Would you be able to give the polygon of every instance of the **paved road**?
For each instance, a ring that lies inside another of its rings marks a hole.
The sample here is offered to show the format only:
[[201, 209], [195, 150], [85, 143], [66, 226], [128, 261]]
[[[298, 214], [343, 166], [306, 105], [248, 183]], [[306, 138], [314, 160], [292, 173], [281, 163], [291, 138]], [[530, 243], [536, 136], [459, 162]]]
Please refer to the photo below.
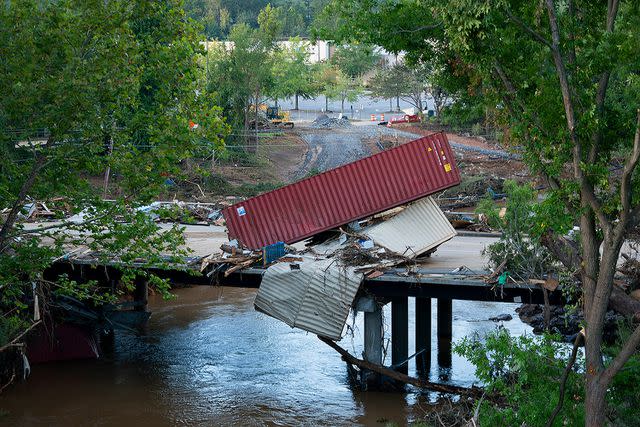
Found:
[[[484, 248], [498, 239], [494, 237], [474, 236], [457, 236], [441, 245], [432, 256], [424, 261], [424, 268], [443, 269], [453, 269], [461, 266], [465, 266], [473, 270], [483, 270], [486, 265], [486, 260], [481, 256], [481, 252]], [[186, 245], [194, 251], [194, 255], [207, 255], [211, 253], [219, 253], [221, 244], [227, 241], [225, 227], [213, 226], [186, 226], [185, 233]], [[293, 245], [301, 250], [305, 247], [303, 243]]]

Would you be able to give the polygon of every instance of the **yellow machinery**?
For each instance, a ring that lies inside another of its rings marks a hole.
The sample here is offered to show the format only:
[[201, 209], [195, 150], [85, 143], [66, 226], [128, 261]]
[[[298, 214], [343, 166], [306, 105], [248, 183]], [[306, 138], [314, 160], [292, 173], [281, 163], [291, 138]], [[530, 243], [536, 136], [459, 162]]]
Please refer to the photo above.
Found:
[[272, 124], [278, 127], [287, 128], [294, 128], [294, 123], [290, 119], [290, 111], [280, 111], [278, 107], [268, 107], [266, 110], [266, 117], [270, 120]]
[[[257, 123], [259, 129], [267, 129], [275, 127], [282, 128], [292, 129], [294, 125], [290, 118], [290, 111], [280, 111], [279, 107], [270, 107], [263, 103], [257, 105], [258, 116]], [[256, 124], [256, 120], [251, 120], [249, 123], [249, 128], [253, 128]], [[250, 107], [250, 111], [256, 111], [256, 107], [254, 103]]]

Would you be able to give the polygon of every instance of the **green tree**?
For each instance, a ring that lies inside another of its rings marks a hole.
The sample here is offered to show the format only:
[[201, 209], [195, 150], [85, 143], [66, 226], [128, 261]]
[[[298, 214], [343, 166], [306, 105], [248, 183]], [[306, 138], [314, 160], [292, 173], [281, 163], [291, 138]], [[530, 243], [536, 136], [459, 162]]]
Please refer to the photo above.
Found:
[[379, 60], [379, 56], [374, 51], [372, 46], [363, 44], [356, 43], [354, 44], [342, 45], [337, 47], [333, 56], [331, 57], [330, 62], [338, 67], [343, 73], [352, 78], [360, 78], [366, 73], [372, 69]]
[[393, 105], [392, 103], [394, 98], [396, 99], [397, 109], [399, 111], [399, 97], [402, 90], [402, 82], [394, 78], [390, 69], [381, 67], [376, 69], [375, 73], [368, 81], [367, 87], [372, 97], [378, 99], [384, 99], [389, 100], [389, 111], [393, 111]]
[[186, 0], [184, 7], [189, 16], [200, 23], [204, 28], [204, 33], [208, 38], [217, 39], [227, 39], [232, 25], [244, 23], [255, 29], [259, 27], [258, 18], [259, 13], [269, 4], [280, 9], [282, 13], [282, 35], [289, 37], [306, 37], [310, 35], [310, 25], [320, 13], [329, 0], [208, 0]]
[[[44, 280], [42, 272], [71, 247], [83, 246], [95, 251], [100, 257], [120, 260], [123, 270], [133, 273], [134, 261], [142, 259], [150, 265], [166, 265], [164, 254], [184, 255], [179, 248], [182, 234], [178, 228], [160, 234], [156, 225], [135, 207], [147, 202], [161, 190], [167, 174], [180, 174], [180, 161], [221, 144], [217, 136], [227, 130], [219, 113], [207, 97], [196, 95], [199, 71], [197, 64], [199, 33], [185, 17], [180, 2], [72, 0], [45, 2], [33, 0], [15, 0], [0, 7], [0, 89], [4, 95], [0, 98], [0, 206], [8, 208], [0, 229], [0, 323], [28, 325], [28, 302], [34, 291], [45, 296], [61, 292], [85, 298], [95, 294], [97, 288], [63, 280], [54, 283]], [[24, 205], [31, 200], [47, 200], [64, 196], [75, 212], [82, 212], [83, 219], [52, 224], [37, 230], [25, 228], [21, 220]], [[110, 192], [114, 202], [102, 201], [102, 190], [91, 184], [93, 178], [108, 169], [113, 172], [115, 178]], [[197, 120], [201, 126], [198, 133], [189, 130], [189, 120]]]
[[344, 112], [344, 105], [345, 101], [353, 102], [357, 101], [358, 97], [363, 91], [362, 86], [353, 78], [351, 78], [345, 74], [338, 68], [329, 64], [321, 64], [317, 69], [317, 75], [316, 80], [320, 89], [319, 91], [325, 96], [325, 111], [328, 111], [328, 100], [341, 100], [341, 112]]
[[338, 99], [341, 103], [341, 113], [344, 113], [345, 107], [345, 101], [356, 102], [358, 98], [363, 91], [363, 87], [356, 79], [349, 76], [338, 70], [337, 75], [336, 83], [329, 95], [329, 99]]
[[541, 207], [540, 229], [557, 239], [575, 222], [580, 225], [579, 253], [572, 257], [558, 256], [580, 261], [569, 267], [578, 271], [582, 282], [585, 320], [585, 391], [586, 425], [600, 426], [606, 422], [605, 397], [614, 378], [640, 344], [640, 325], [616, 354], [608, 359], [603, 356], [603, 326], [621, 248], [627, 235], [640, 221], [640, 181], [636, 169], [640, 155], [640, 130], [638, 112], [640, 105], [640, 81], [638, 75], [640, 4], [628, 1], [590, 2], [577, 0], [532, 2], [509, 0], [476, 2], [468, 0], [432, 1], [332, 2], [332, 12], [341, 14], [341, 22], [349, 22], [335, 37], [354, 37], [379, 44], [392, 51], [405, 50], [415, 57], [432, 58], [445, 65], [460, 87], [464, 88], [496, 113], [509, 130], [513, 143], [520, 146], [525, 162], [550, 185], [548, 198]]
[[231, 16], [229, 11], [225, 6], [223, 0], [186, 0], [184, 6], [185, 10], [190, 17], [196, 20], [203, 26], [203, 31], [206, 38], [226, 38], [231, 24]]
[[214, 95], [235, 127], [248, 131], [253, 117], [256, 128], [259, 105], [272, 90], [273, 82], [273, 76], [272, 72], [275, 48], [275, 40], [279, 33], [281, 28], [278, 9], [268, 6], [259, 15], [260, 27], [257, 31], [244, 24], [237, 24], [232, 28], [229, 38], [231, 44], [227, 46], [220, 44], [212, 48], [209, 54], [208, 92]]
[[298, 38], [292, 38], [287, 45], [285, 45], [275, 52], [275, 60], [273, 63], [273, 70], [274, 84], [270, 95], [276, 100], [285, 98], [294, 97], [294, 109], [298, 111], [298, 104], [299, 96], [308, 99], [316, 95], [317, 91], [317, 85], [314, 80], [314, 69], [312, 65], [307, 62], [308, 56], [309, 44]]
[[338, 79], [339, 71], [337, 68], [325, 63], [321, 63], [316, 69], [316, 75], [315, 80], [318, 85], [319, 91], [325, 98], [325, 111], [328, 111], [328, 101], [335, 96]]
[[396, 110], [400, 111], [400, 99], [408, 103], [419, 111], [423, 111], [423, 98], [429, 86], [426, 74], [424, 68], [420, 65], [395, 64], [394, 66], [378, 70], [374, 76], [370, 81], [370, 88], [371, 92], [374, 97], [386, 99], [396, 98]]

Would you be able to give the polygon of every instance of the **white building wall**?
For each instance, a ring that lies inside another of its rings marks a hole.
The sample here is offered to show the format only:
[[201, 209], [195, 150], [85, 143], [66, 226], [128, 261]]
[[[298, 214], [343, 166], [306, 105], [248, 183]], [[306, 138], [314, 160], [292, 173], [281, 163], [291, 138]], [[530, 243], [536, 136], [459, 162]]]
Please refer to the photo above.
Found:
[[[308, 43], [308, 59], [309, 63], [319, 63], [329, 61], [335, 51], [335, 44], [329, 41], [322, 40], [318, 40], [313, 44], [308, 41], [304, 41]], [[404, 59], [404, 53], [393, 54], [379, 47], [375, 48], [376, 53], [381, 56], [381, 60], [385, 65], [392, 66], [398, 63], [402, 63]], [[205, 50], [209, 49], [213, 49], [218, 46], [223, 45], [225, 50], [229, 51], [233, 49], [234, 45], [232, 41], [222, 41], [215, 40], [211, 41], [204, 41], [200, 43]], [[288, 40], [276, 42], [283, 47], [290, 47], [292, 42]]]

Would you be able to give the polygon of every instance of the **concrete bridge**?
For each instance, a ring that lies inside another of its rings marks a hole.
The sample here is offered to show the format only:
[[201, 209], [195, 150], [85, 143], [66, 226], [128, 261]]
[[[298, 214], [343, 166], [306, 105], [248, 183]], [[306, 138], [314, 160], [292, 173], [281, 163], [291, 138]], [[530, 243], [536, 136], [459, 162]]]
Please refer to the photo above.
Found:
[[[364, 278], [354, 305], [356, 311], [364, 312], [365, 360], [382, 365], [383, 352], [382, 319], [383, 306], [391, 304], [391, 360], [393, 368], [406, 374], [409, 359], [415, 355], [417, 366], [429, 366], [431, 338], [433, 333], [437, 334], [438, 350], [438, 364], [444, 367], [451, 366], [452, 314], [452, 300], [484, 301], [544, 304], [544, 290], [538, 285], [527, 283], [488, 284], [485, 280], [489, 273], [483, 269], [484, 261], [480, 254], [484, 247], [497, 239], [491, 237], [469, 235], [456, 237], [440, 246], [436, 253], [410, 269], [402, 268], [391, 269], [376, 277]], [[199, 270], [199, 260], [227, 240], [222, 227], [206, 226], [190, 226], [184, 231], [188, 246], [194, 250], [194, 257], [185, 260], [184, 264], [167, 269], [151, 269], [151, 271], [175, 284], [259, 288], [266, 268], [246, 268], [225, 277], [223, 269], [205, 271], [202, 275]], [[95, 280], [105, 283], [116, 283], [120, 274], [116, 264], [96, 264], [94, 260], [79, 257], [59, 262], [46, 273], [52, 278], [64, 273], [78, 280]], [[135, 310], [146, 311], [147, 283], [143, 277], [136, 280]], [[410, 332], [408, 317], [409, 298], [415, 298], [415, 329]], [[550, 304], [563, 304], [560, 289], [548, 293]], [[410, 335], [415, 339], [416, 354], [408, 355]], [[436, 325], [432, 325], [432, 302], [436, 299]]]

